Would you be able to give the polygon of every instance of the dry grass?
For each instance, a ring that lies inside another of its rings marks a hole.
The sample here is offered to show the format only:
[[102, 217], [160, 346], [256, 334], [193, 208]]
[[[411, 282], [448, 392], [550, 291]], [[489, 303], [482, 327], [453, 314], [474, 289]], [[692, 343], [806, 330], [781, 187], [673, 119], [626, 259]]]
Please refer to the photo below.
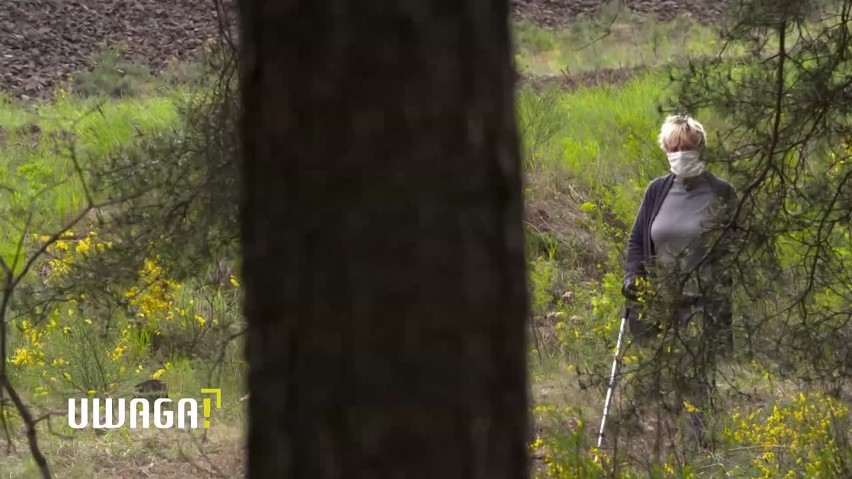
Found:
[[[40, 444], [51, 465], [54, 475], [58, 479], [145, 479], [149, 478], [168, 479], [180, 479], [235, 478], [244, 476], [244, 427], [239, 423], [227, 424], [219, 423], [213, 425], [206, 435], [198, 431], [120, 430], [105, 432], [83, 431], [68, 439], [45, 433], [40, 434]], [[40, 477], [30, 457], [25, 443], [18, 441], [15, 445], [15, 449], [9, 457], [0, 457], [0, 478], [30, 479]]]
[[595, 266], [606, 261], [607, 255], [605, 240], [597, 236], [588, 214], [581, 211], [581, 205], [586, 199], [584, 194], [571, 186], [577, 183], [565, 173], [556, 171], [549, 175], [527, 175], [526, 179], [525, 224], [539, 235], [547, 234], [558, 242], [560, 249], [570, 253], [574, 268], [585, 270], [586, 277], [594, 277], [597, 273]]

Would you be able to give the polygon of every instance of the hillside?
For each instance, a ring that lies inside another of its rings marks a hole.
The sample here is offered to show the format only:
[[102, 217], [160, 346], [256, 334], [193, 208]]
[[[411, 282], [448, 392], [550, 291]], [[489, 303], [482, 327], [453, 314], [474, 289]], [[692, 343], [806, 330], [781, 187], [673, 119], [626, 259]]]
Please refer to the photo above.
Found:
[[[189, 59], [205, 41], [217, 35], [222, 24], [234, 24], [236, 0], [222, 0], [224, 14], [220, 15], [213, 0], [5, 0], [0, 13], [0, 89], [18, 98], [48, 97], [55, 85], [71, 74], [91, 68], [94, 55], [110, 46], [125, 45], [130, 58], [149, 67], [155, 72], [161, 71], [169, 62]], [[514, 18], [529, 20], [541, 26], [554, 27], [563, 26], [580, 16], [591, 17], [618, 4], [589, 0], [511, 0]], [[687, 16], [702, 22], [710, 22], [720, 14], [723, 2], [675, 0], [627, 0], [624, 6], [635, 12], [654, 15], [662, 20], [669, 20], [677, 16]]]

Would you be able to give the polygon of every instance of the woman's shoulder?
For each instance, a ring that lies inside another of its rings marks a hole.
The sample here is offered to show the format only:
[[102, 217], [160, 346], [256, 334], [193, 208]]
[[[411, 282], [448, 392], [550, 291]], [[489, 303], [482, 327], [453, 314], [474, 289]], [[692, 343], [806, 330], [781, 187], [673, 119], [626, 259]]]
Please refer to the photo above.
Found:
[[735, 195], [736, 191], [735, 187], [728, 181], [706, 170], [706, 174], [711, 181], [711, 183], [717, 191], [721, 193], [726, 196], [731, 195]]

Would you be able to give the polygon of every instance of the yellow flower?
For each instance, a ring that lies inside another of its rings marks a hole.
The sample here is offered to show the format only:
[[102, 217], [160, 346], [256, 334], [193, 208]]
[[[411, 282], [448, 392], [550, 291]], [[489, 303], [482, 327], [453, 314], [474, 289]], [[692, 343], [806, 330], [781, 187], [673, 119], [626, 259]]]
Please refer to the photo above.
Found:
[[152, 379], [157, 379], [163, 375], [166, 371], [167, 370], [160, 368], [162, 369], [159, 369], [152, 374]]
[[701, 410], [688, 401], [684, 399], [683, 403], [686, 410], [691, 413], [699, 412]]
[[92, 397], [96, 395], [96, 391], [94, 390], [89, 390], [87, 393], [88, 396]]
[[234, 276], [230, 276], [230, 283], [235, 287], [240, 287], [240, 284]]
[[75, 249], [76, 254], [84, 255], [88, 253], [90, 246], [86, 241], [80, 241], [77, 245]]
[[121, 358], [121, 357], [126, 349], [126, 346], [120, 344], [115, 347], [115, 348], [111, 356], [112, 360], [116, 361]]
[[206, 322], [205, 318], [200, 315], [196, 314], [194, 319], [199, 323], [199, 325], [203, 326]]
[[32, 364], [34, 364], [35, 360], [34, 355], [29, 349], [25, 348], [17, 348], [13, 356], [10, 360], [11, 363], [18, 366]]
[[541, 437], [537, 437], [529, 446], [530, 451], [535, 451], [542, 448], [544, 445], [544, 443]]
[[634, 356], [625, 356], [622, 358], [623, 364], [627, 365], [638, 362], [638, 356], [632, 355]]

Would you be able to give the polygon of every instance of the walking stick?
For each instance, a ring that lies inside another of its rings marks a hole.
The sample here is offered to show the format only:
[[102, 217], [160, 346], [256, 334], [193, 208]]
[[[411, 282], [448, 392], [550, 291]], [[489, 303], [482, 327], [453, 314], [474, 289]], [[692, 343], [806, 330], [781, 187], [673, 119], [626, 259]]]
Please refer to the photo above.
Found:
[[[614, 389], [616, 382], [616, 377], [622, 340], [629, 312], [629, 309], [625, 307], [620, 326], [616, 345], [615, 354], [612, 366], [610, 379], [605, 401], [600, 427], [597, 444], [597, 449], [600, 450], [604, 435], [605, 423], [608, 415]], [[598, 462], [599, 458], [596, 454], [595, 462]]]

